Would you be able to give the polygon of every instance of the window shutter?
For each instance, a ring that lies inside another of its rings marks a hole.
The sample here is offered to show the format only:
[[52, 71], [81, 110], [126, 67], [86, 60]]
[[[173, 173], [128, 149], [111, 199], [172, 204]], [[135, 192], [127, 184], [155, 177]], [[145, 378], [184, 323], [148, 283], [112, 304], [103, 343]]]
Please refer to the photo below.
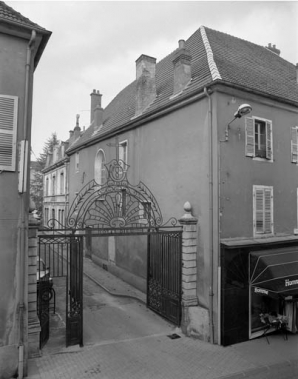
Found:
[[272, 231], [272, 190], [270, 189], [265, 189], [264, 192], [264, 233], [271, 233]]
[[256, 189], [255, 192], [255, 227], [256, 233], [264, 233], [264, 223], [263, 219], [264, 213], [264, 193], [263, 189]]
[[272, 126], [272, 122], [268, 121], [266, 121], [266, 159], [272, 160]]
[[0, 170], [9, 171], [15, 171], [16, 161], [16, 147], [17, 125], [18, 98], [14, 96], [0, 95]]
[[297, 127], [292, 127], [291, 130], [291, 162], [296, 163], [298, 162], [298, 158], [297, 160], [298, 154], [298, 148], [297, 131]]
[[254, 119], [252, 118], [246, 117], [245, 120], [246, 140], [246, 153], [245, 151], [246, 156], [254, 157], [255, 155], [255, 136]]

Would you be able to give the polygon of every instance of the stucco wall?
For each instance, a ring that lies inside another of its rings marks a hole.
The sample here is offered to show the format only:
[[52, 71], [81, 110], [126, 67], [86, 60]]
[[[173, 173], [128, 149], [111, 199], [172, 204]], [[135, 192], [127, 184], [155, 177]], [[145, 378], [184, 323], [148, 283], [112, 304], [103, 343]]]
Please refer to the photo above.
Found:
[[[20, 208], [20, 197], [18, 193], [18, 177], [17, 172], [8, 172], [2, 171], [0, 175], [0, 239], [1, 243], [0, 256], [1, 260], [0, 269], [0, 363], [1, 368], [0, 372], [3, 378], [10, 377], [16, 372], [18, 361], [17, 345], [18, 343], [18, 334], [17, 329], [18, 325], [17, 312], [20, 268], [19, 263], [20, 255], [19, 244]], [[0, 34], [0, 44], [1, 48], [0, 61], [0, 93], [5, 95], [18, 96], [19, 101], [18, 112], [18, 132], [17, 137], [18, 141], [23, 139], [23, 123], [25, 76], [25, 68], [27, 41], [23, 39]]]
[[[184, 214], [183, 205], [187, 200], [193, 205], [193, 215], [199, 218], [198, 231], [198, 294], [201, 305], [208, 306], [208, 293], [209, 237], [208, 233], [209, 221], [209, 210], [208, 197], [209, 190], [208, 167], [208, 105], [207, 98], [203, 100], [176, 111], [138, 128], [126, 132], [119, 136], [119, 141], [128, 140], [128, 163], [131, 167], [128, 172], [128, 179], [131, 184], [137, 184], [141, 181], [146, 184], [154, 195], [161, 209], [165, 223], [171, 217], [179, 218]], [[110, 142], [115, 143], [114, 138], [96, 144], [80, 151], [79, 166], [79, 173], [75, 169], [75, 155], [70, 155], [70, 207], [76, 193], [87, 183], [94, 178], [94, 162], [97, 151], [101, 148], [105, 153], [107, 163], [116, 156], [114, 147], [106, 146]], [[127, 251], [118, 249], [119, 263], [125, 261], [120, 257], [127, 257], [129, 253], [133, 255], [130, 242], [127, 246]], [[126, 268], [132, 271], [133, 261], [132, 259]], [[141, 260], [146, 261], [143, 252]]]
[[272, 121], [273, 152], [273, 162], [256, 160], [245, 156], [245, 117], [235, 120], [231, 125], [228, 142], [220, 143], [221, 162], [220, 179], [221, 187], [220, 191], [221, 207], [221, 238], [246, 237], [253, 237], [253, 185], [273, 186], [274, 234], [293, 234], [294, 228], [297, 228], [297, 207], [298, 169], [296, 164], [291, 163], [291, 127], [298, 126], [298, 115], [288, 106], [280, 106], [272, 101], [265, 101], [255, 96], [244, 97], [240, 92], [238, 97], [234, 97], [236, 102], [232, 103], [233, 96], [223, 95], [219, 96], [219, 118], [223, 121], [219, 126], [221, 139], [224, 137], [224, 128], [232, 118], [239, 105], [243, 103], [249, 103], [252, 107], [252, 111], [249, 117], [253, 116], [270, 120]]

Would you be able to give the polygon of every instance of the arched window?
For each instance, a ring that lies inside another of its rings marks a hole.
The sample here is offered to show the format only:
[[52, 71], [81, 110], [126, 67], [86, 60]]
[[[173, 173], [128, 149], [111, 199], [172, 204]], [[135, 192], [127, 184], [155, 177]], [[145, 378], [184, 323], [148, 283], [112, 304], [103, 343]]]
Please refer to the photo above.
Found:
[[64, 194], [64, 172], [61, 172], [60, 175], [60, 194]]
[[49, 179], [47, 176], [46, 180], [46, 184], [45, 195], [48, 196], [49, 194]]
[[103, 150], [99, 150], [97, 153], [95, 160], [94, 173], [94, 178], [96, 182], [100, 185], [102, 185], [105, 183], [106, 179], [105, 157]]
[[55, 195], [56, 191], [56, 177], [54, 174], [52, 177], [52, 195]]

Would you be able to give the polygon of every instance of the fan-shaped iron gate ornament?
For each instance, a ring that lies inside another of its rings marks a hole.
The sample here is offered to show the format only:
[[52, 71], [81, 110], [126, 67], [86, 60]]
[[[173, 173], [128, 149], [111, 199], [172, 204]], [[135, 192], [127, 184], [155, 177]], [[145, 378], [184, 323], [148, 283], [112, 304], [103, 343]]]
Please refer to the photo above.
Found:
[[[107, 180], [103, 185], [99, 185], [95, 180], [92, 180], [83, 187], [74, 200], [69, 212], [67, 221], [68, 227], [77, 229], [87, 227], [100, 228], [122, 228], [129, 227], [134, 228], [157, 227], [165, 226], [159, 206], [155, 198], [149, 189], [144, 183], [140, 182], [136, 185], [131, 185], [127, 178], [127, 174], [129, 167], [124, 161], [115, 159], [105, 165], [107, 172]], [[177, 219], [171, 218], [166, 224], [177, 225]]]

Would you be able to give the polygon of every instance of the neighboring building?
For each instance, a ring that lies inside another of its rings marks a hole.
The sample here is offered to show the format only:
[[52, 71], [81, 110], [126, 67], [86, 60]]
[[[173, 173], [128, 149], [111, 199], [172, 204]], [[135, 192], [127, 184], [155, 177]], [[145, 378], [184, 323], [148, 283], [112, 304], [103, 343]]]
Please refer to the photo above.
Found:
[[[0, 0], [0, 44], [1, 48], [0, 61], [0, 186], [0, 239], [1, 243], [0, 292], [0, 377], [4, 379], [18, 376], [21, 379], [26, 372], [28, 353], [28, 315], [30, 311], [28, 301], [28, 234], [30, 163], [31, 120], [32, 110], [33, 76], [35, 70], [42, 55], [51, 33], [23, 16]], [[35, 283], [35, 298], [36, 296], [36, 281]]]
[[68, 166], [69, 158], [65, 155], [65, 151], [68, 147], [69, 143], [67, 140], [66, 142], [61, 142], [55, 146], [52, 152], [48, 153], [46, 161], [45, 168], [42, 170], [43, 174], [44, 196], [43, 197], [43, 220], [44, 226], [59, 228], [65, 227], [65, 220], [68, 210], [68, 198], [69, 194], [68, 191]]
[[32, 200], [34, 203], [35, 209], [34, 214], [36, 214], [39, 218], [42, 212], [43, 196], [43, 185], [41, 167], [41, 163], [37, 161], [31, 161], [30, 164], [30, 196]]
[[[264, 47], [202, 26], [186, 41], [179, 41], [179, 48], [157, 63], [155, 58], [143, 55], [136, 61], [136, 80], [123, 89], [103, 111], [101, 104], [101, 94], [95, 90], [91, 95], [91, 126], [66, 150], [69, 157], [69, 203], [73, 202], [77, 194], [88, 189], [86, 185], [95, 178], [100, 187], [106, 179], [105, 164], [115, 158], [115, 135], [119, 138], [120, 158], [129, 165], [128, 178], [131, 184], [145, 183], [153, 193], [162, 211], [165, 220], [173, 216], [179, 219], [183, 212], [183, 204], [187, 201], [191, 202], [193, 215], [198, 218], [196, 267], [183, 267], [182, 271], [192, 271], [191, 283], [182, 283], [182, 289], [196, 288], [188, 314], [187, 333], [220, 344], [227, 345], [259, 336], [263, 331], [259, 315], [270, 310], [287, 313], [291, 320], [289, 327], [294, 333], [297, 328], [296, 312], [298, 291], [298, 237], [295, 232], [298, 227], [298, 174], [297, 161], [298, 98], [297, 67], [282, 58], [275, 46]], [[146, 291], [146, 258], [136, 247], [128, 249], [115, 239], [108, 242], [104, 251], [94, 242], [92, 246], [92, 257], [98, 262], [118, 267], [118, 273]], [[258, 270], [255, 259], [269, 275], [259, 283], [254, 275]], [[274, 271], [261, 253], [255, 251], [266, 251], [278, 268]]]

